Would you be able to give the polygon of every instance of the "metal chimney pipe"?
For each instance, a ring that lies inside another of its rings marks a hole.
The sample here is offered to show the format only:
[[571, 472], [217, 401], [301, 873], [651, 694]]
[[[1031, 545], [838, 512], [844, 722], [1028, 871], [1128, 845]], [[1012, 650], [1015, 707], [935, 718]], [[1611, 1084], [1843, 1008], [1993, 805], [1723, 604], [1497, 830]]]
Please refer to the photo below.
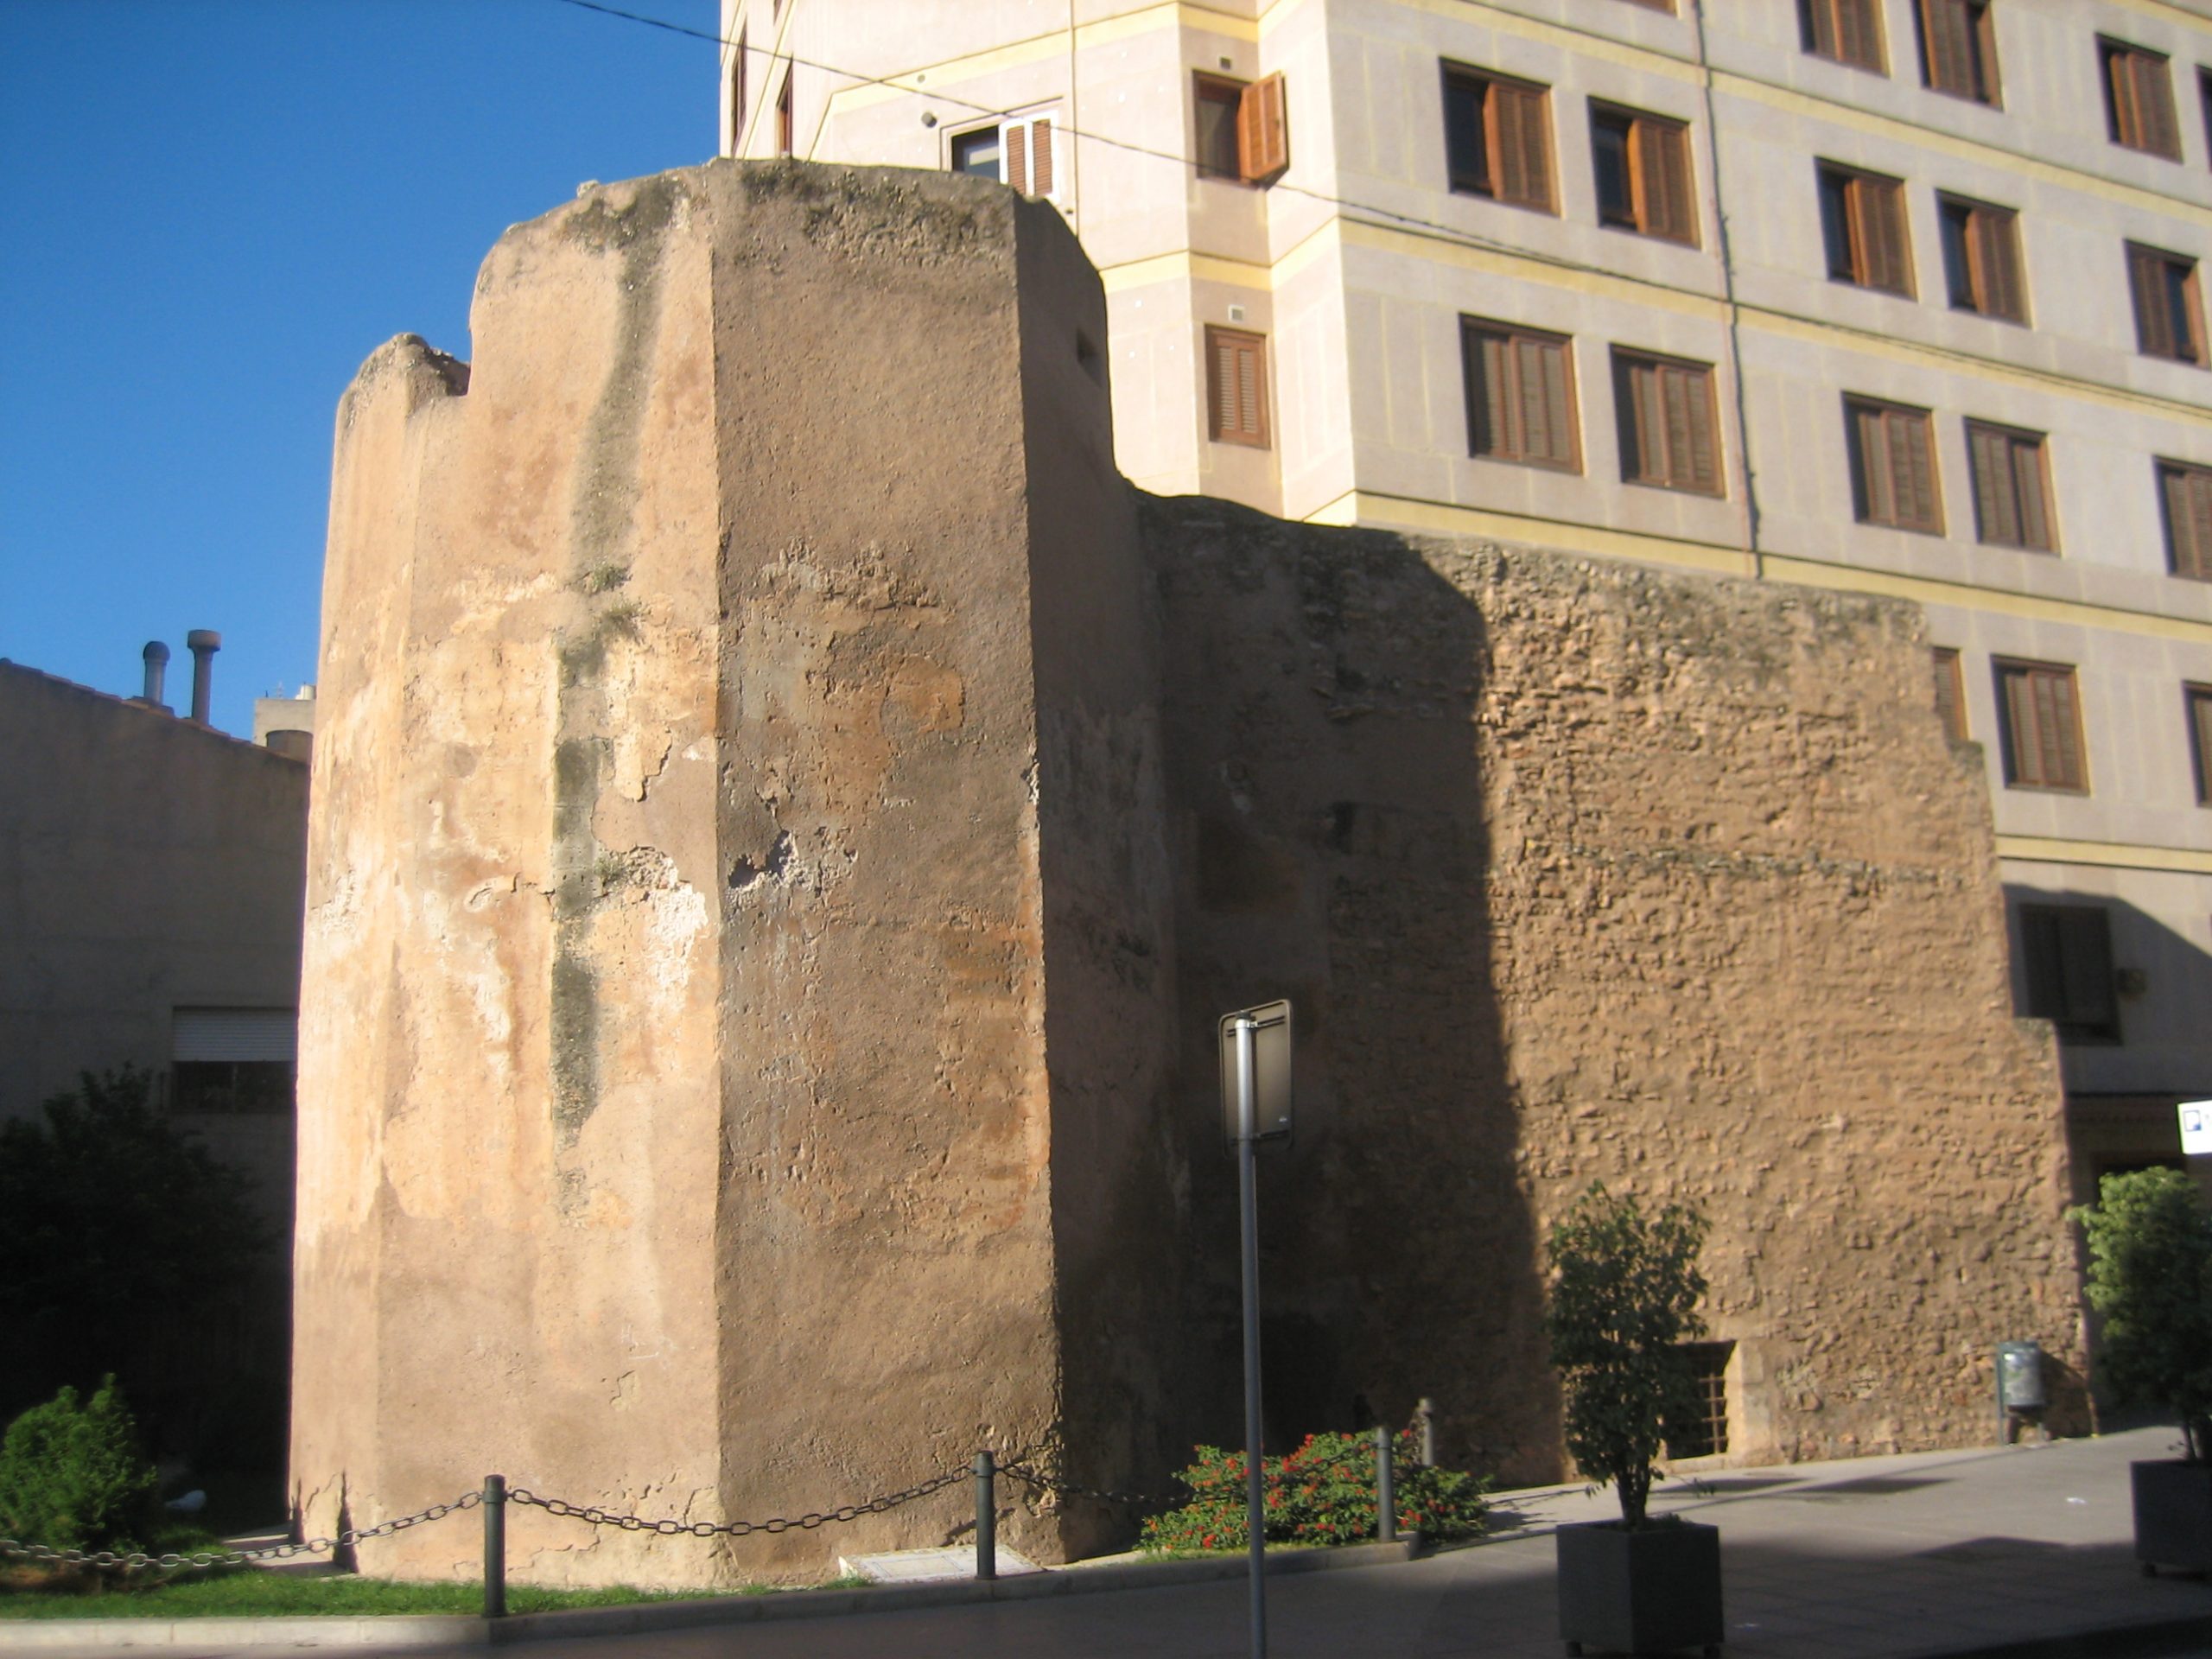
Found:
[[165, 671], [172, 653], [162, 641], [153, 640], [147, 643], [143, 649], [143, 702], [155, 708], [164, 708], [163, 699]]
[[186, 643], [194, 658], [194, 684], [192, 700], [192, 721], [204, 725], [208, 723], [212, 700], [212, 658], [222, 645], [219, 632], [203, 629], [188, 632]]

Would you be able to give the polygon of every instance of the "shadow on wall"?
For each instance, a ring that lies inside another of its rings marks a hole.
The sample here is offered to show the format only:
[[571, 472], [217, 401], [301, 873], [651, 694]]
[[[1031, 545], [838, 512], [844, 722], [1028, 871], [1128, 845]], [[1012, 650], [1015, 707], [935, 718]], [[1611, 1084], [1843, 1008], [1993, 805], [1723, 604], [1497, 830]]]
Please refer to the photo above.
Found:
[[1491, 857], [1474, 716], [1488, 652], [1480, 611], [1394, 534], [1291, 526], [1216, 500], [1145, 499], [1143, 535], [1160, 592], [1165, 640], [1164, 737], [1176, 874], [1180, 1131], [1198, 1152], [1192, 1164], [1192, 1351], [1187, 1440], [1240, 1440], [1236, 1165], [1220, 1140], [1215, 1023], [1220, 1014], [1282, 995], [1295, 1004], [1298, 1120], [1292, 1146], [1262, 1147], [1259, 1176], [1268, 1446], [1285, 1450], [1308, 1433], [1408, 1421], [1421, 1395], [1436, 1398], [1440, 1453], [1450, 1463], [1507, 1471], [1532, 1456], [1548, 1471], [1557, 1440], [1556, 1402], [1538, 1322], [1542, 1296], [1532, 1216], [1514, 1178], [1518, 1115], [1506, 1074], [1484, 874]]

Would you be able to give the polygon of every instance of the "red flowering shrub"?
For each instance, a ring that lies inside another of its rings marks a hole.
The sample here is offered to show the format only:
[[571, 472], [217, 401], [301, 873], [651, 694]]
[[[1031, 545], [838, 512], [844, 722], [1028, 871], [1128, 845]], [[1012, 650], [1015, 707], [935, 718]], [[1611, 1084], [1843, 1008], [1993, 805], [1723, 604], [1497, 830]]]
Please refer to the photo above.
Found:
[[[1365, 1541], [1376, 1536], [1376, 1455], [1372, 1435], [1311, 1434], [1294, 1452], [1262, 1461], [1265, 1538], [1272, 1542], [1319, 1545]], [[1240, 1549], [1247, 1548], [1245, 1454], [1203, 1446], [1194, 1448], [1198, 1460], [1179, 1477], [1192, 1495], [1190, 1503], [1143, 1522], [1141, 1546], [1152, 1551]], [[1486, 1480], [1468, 1473], [1423, 1467], [1417, 1463], [1417, 1440], [1410, 1428], [1396, 1436], [1394, 1462], [1398, 1526], [1433, 1540], [1474, 1536], [1483, 1529]]]

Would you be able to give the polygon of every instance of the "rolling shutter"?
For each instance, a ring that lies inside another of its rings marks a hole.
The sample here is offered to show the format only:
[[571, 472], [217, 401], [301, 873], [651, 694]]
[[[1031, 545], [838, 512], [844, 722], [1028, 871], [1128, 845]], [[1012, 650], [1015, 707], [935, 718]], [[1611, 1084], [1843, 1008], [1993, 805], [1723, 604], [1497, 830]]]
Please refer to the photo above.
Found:
[[179, 1062], [296, 1062], [297, 1014], [293, 1009], [177, 1008], [173, 1018], [173, 1059]]

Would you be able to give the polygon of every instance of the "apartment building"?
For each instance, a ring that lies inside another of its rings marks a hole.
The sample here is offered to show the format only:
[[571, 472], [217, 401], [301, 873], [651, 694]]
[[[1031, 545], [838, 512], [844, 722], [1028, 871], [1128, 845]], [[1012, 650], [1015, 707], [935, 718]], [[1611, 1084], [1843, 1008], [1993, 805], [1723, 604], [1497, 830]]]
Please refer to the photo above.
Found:
[[1714, 573], [1910, 597], [1926, 607], [1941, 717], [1987, 774], [2014, 949], [2016, 1011], [2053, 1020], [2062, 1038], [2077, 1192], [2103, 1170], [2179, 1158], [2174, 1103], [2212, 1096], [2212, 360], [2199, 265], [2212, 254], [2212, 7], [2158, 0], [723, 0], [722, 152], [980, 171], [1057, 205], [1104, 276], [1117, 459], [1149, 491], [1217, 494], [1295, 519], [1475, 535]]

